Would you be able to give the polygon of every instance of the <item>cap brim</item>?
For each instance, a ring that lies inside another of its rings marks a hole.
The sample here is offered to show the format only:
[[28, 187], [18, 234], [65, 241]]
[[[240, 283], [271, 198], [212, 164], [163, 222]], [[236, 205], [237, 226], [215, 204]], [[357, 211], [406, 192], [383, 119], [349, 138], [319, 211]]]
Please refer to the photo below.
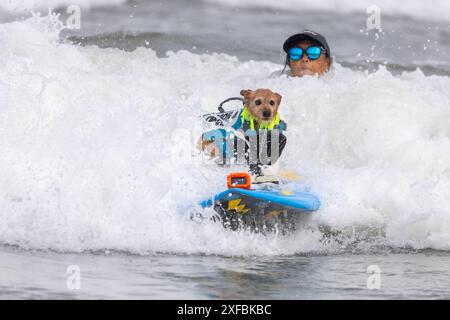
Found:
[[306, 40], [310, 40], [315, 42], [319, 42], [317, 40], [310, 36], [305, 34], [297, 34], [288, 38], [283, 45], [283, 50], [287, 53], [292, 47], [297, 46], [299, 42]]
[[329, 48], [329, 47], [324, 37], [318, 34], [318, 37], [315, 37], [312, 35], [304, 33], [300, 33], [294, 35], [290, 37], [285, 41], [283, 45], [283, 49], [286, 53], [293, 47], [297, 46], [299, 42], [306, 40], [312, 41], [316, 42], [325, 48], [327, 52], [325, 53], [329, 56], [330, 55]]

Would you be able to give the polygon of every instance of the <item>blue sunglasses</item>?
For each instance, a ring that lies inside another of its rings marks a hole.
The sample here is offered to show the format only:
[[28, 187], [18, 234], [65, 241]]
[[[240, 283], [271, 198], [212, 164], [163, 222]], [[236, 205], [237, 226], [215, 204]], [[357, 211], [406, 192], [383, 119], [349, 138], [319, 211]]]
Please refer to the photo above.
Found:
[[301, 48], [295, 47], [290, 49], [289, 52], [289, 56], [291, 60], [296, 61], [300, 60], [305, 52], [308, 57], [308, 58], [312, 60], [316, 60], [320, 57], [322, 50], [323, 49], [319, 46], [309, 46], [305, 51]]

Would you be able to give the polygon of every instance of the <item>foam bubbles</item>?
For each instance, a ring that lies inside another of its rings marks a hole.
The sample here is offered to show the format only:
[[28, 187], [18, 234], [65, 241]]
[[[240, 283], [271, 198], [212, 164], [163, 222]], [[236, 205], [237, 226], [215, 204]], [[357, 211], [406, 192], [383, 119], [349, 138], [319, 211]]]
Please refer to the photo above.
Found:
[[301, 1], [295, 0], [282, 0], [278, 1], [262, 0], [207, 0], [207, 1], [229, 6], [260, 6], [293, 11], [298, 11], [301, 15], [305, 10], [332, 11], [339, 13], [345, 13], [358, 12], [367, 17], [366, 10], [374, 4], [380, 8], [381, 15], [403, 15], [415, 18], [434, 21], [448, 21], [450, 18], [450, 3], [446, 0], [437, 0], [433, 2], [433, 6], [428, 5], [427, 3], [419, 0], [411, 0], [406, 3], [398, 1], [394, 2], [387, 0], [378, 0], [375, 4], [372, 0], [351, 1], [321, 0], [323, 1], [305, 0]]
[[[180, 51], [159, 59], [151, 48], [139, 48], [133, 52], [76, 46], [57, 40], [61, 26], [55, 16], [35, 17], [27, 20], [0, 25], [0, 102], [2, 113], [0, 120], [0, 188], [0, 243], [30, 248], [75, 251], [111, 249], [135, 253], [166, 252], [188, 254], [259, 255], [292, 254], [301, 252], [341, 250], [349, 242], [355, 241], [370, 247], [375, 240], [385, 245], [450, 249], [450, 125], [450, 78], [437, 76], [425, 76], [420, 71], [394, 76], [383, 68], [372, 74], [345, 69], [337, 64], [333, 74], [323, 78], [270, 78], [270, 74], [282, 66], [267, 62], [243, 62], [224, 54], [196, 54]], [[289, 123], [288, 144], [281, 160], [281, 166], [299, 171], [304, 177], [297, 187], [310, 189], [322, 197], [323, 208], [310, 216], [303, 229], [290, 237], [268, 236], [229, 232], [216, 223], [193, 223], [186, 216], [192, 204], [224, 188], [227, 170], [203, 164], [193, 150], [199, 131], [198, 115], [215, 109], [220, 100], [237, 94], [242, 88], [267, 87], [282, 94], [281, 115]]]
[[127, 0], [2, 0], [0, 4], [0, 9], [2, 9], [11, 12], [29, 12], [35, 10], [46, 9], [51, 8], [53, 9], [66, 6], [70, 6], [74, 5], [89, 9], [90, 8], [98, 6], [107, 6], [123, 4]]

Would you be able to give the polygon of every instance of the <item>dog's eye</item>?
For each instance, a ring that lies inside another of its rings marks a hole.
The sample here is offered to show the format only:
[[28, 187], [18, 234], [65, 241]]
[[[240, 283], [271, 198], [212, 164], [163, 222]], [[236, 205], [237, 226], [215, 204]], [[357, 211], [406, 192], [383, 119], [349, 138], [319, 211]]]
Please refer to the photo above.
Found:
[[275, 101], [274, 100], [270, 100], [270, 105], [273, 106], [275, 105]]
[[259, 106], [259, 104], [260, 106], [262, 102], [261, 99], [257, 99], [256, 101], [255, 99], [255, 105]]

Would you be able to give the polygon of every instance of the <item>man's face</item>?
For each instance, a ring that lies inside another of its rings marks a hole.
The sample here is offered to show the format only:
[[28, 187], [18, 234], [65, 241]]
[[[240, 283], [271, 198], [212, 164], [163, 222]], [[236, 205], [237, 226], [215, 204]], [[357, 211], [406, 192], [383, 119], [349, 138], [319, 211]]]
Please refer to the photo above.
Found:
[[[296, 61], [289, 59], [288, 65], [289, 65], [291, 72], [291, 76], [301, 77], [305, 75], [313, 75], [317, 74], [321, 75], [325, 74], [328, 70], [330, 66], [330, 60], [323, 52], [317, 60], [311, 60], [305, 53], [300, 60]], [[304, 40], [299, 43], [297, 47], [301, 48], [304, 51], [309, 47], [313, 45], [318, 45], [317, 43], [309, 40]]]

